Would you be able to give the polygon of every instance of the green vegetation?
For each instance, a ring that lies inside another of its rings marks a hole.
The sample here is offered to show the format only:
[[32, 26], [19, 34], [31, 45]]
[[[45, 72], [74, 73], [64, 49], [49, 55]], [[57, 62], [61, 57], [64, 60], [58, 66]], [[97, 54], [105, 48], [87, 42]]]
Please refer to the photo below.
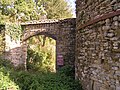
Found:
[[11, 66], [10, 62], [3, 60], [0, 59], [0, 90], [10, 90], [8, 89], [18, 90], [19, 88], [19, 87], [15, 82], [11, 80], [10, 75], [13, 70], [12, 66]]
[[10, 24], [6, 24], [5, 26], [6, 32], [5, 30], [6, 35], [10, 36], [11, 38], [11, 40], [20, 40], [21, 36], [22, 36], [22, 32], [21, 25], [16, 23], [8, 23]]
[[[1, 60], [0, 58], [0, 90], [82, 90], [81, 87], [78, 82], [74, 80], [73, 73], [70, 72], [74, 72], [69, 66], [63, 67], [59, 72], [55, 73], [55, 46], [56, 42], [52, 39], [45, 36], [34, 36], [27, 41], [29, 46], [28, 45], [27, 66], [27, 70], [29, 71], [22, 71], [16, 70], [13, 68], [11, 63], [6, 60]], [[72, 11], [68, 4], [65, 0], [0, 0], [0, 24], [5, 24], [6, 26], [6, 31], [5, 33], [11, 37], [11, 40], [19, 40], [21, 39], [22, 31], [20, 24], [22, 22], [34, 20], [39, 20], [43, 18], [52, 19], [59, 19], [68, 18], [72, 17]], [[0, 31], [0, 54], [5, 51], [4, 50], [4, 35], [3, 31]]]
[[72, 11], [70, 7], [66, 1], [64, 0], [0, 0], [0, 23], [13, 22], [22, 22], [32, 20], [38, 20], [44, 17], [46, 17], [50, 19], [53, 18], [57, 19], [64, 18], [68, 18], [72, 17], [71, 11], [72, 13]]
[[31, 72], [19, 71], [15, 71], [9, 63], [8, 61], [0, 60], [0, 90], [10, 90], [8, 89], [17, 90], [82, 90], [80, 84], [76, 81], [70, 77], [64, 74], [65, 73], [61, 73], [57, 72], [59, 73], [43, 72], [44, 71], [38, 72]]
[[[51, 19], [55, 19], [68, 18], [72, 17], [72, 11], [70, 7], [66, 1], [67, 0], [0, 0], [0, 23], [5, 24], [6, 24], [6, 34], [10, 36], [11, 38], [11, 40], [18, 40], [22, 39], [20, 38], [22, 34], [22, 30], [19, 24], [21, 23], [22, 22], [34, 20], [39, 20], [43, 18]], [[54, 71], [55, 65], [55, 53], [52, 48], [55, 48], [55, 45], [54, 40], [53, 40], [49, 38], [44, 38], [41, 36], [39, 36], [39, 40], [36, 38], [28, 40], [29, 44], [28, 53], [27, 62], [27, 66], [29, 70], [31, 69], [38, 70], [38, 66], [40, 70], [40, 68], [44, 68], [46, 70]], [[32, 43], [37, 41], [39, 41], [35, 48], [29, 48], [34, 45], [34, 43]], [[43, 42], [42, 44], [40, 43]], [[17, 22], [18, 24], [16, 24]], [[43, 40], [44, 39], [46, 40]], [[45, 42], [47, 43], [44, 43]]]
[[61, 18], [71, 18], [72, 16], [71, 11], [72, 13], [72, 10], [68, 4], [65, 0], [40, 0], [39, 4], [40, 3], [42, 3], [45, 8], [45, 10], [47, 14], [47, 18], [53, 19], [52, 18], [56, 19]]
[[54, 72], [55, 70], [55, 46], [56, 44], [55, 40], [51, 39], [52, 38], [47, 38], [47, 36], [44, 40], [44, 36], [35, 36], [33, 37], [28, 40], [28, 43], [29, 47], [28, 45], [27, 60], [27, 69], [31, 71], [31, 70], [34, 71], [41, 71], [41, 69], [43, 70], [44, 68], [44, 71], [50, 71]]

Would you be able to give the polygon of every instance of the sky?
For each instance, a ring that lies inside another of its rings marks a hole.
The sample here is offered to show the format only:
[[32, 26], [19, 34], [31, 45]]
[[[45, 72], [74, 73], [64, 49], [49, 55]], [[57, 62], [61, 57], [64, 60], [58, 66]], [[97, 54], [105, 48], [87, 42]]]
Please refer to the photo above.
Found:
[[75, 6], [76, 8], [75, 4], [75, 0], [65, 0], [72, 6], [73, 10], [73, 17], [76, 17], [75, 10]]

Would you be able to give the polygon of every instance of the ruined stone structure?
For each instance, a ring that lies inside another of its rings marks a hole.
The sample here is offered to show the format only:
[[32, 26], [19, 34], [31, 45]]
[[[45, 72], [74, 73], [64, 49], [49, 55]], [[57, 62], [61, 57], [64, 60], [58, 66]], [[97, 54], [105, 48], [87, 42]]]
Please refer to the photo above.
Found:
[[[57, 69], [62, 66], [65, 65], [72, 65], [70, 66], [74, 67], [75, 55], [75, 35], [76, 23], [74, 17], [73, 19], [57, 20], [43, 20], [39, 22], [30, 23], [26, 23], [22, 25], [24, 33], [23, 34], [23, 43], [27, 44], [26, 41], [27, 40], [31, 37], [38, 35], [45, 35], [46, 37], [50, 37], [54, 39], [55, 41], [56, 39], [56, 65]], [[27, 52], [24, 52], [22, 56], [25, 56], [22, 58], [26, 58], [25, 53]], [[27, 49], [26, 46], [27, 45], [23, 45], [26, 47], [24, 49]], [[24, 50], [26, 51], [28, 50]]]
[[27, 51], [27, 40], [32, 37], [38, 35], [45, 35], [46, 37], [50, 37], [56, 40], [56, 69], [60, 69], [58, 68], [65, 65], [72, 65], [70, 66], [74, 67], [75, 55], [75, 33], [76, 25], [74, 17], [73, 19], [57, 20], [49, 20], [49, 19], [38, 21], [40, 22], [36, 21], [30, 22], [21, 24], [23, 31], [23, 35], [21, 41], [11, 41], [9, 36], [6, 35], [5, 39], [6, 43], [6, 47], [9, 47], [9, 50], [5, 51], [4, 56], [4, 58], [12, 61], [15, 66], [25, 65], [23, 66], [26, 67]]
[[76, 59], [75, 63], [76, 71], [76, 78], [80, 80], [82, 83], [84, 90], [120, 90], [120, 0], [78, 0], [76, 1], [77, 7], [77, 16], [76, 21], [77, 25], [76, 36]]
[[[23, 34], [22, 43], [18, 43], [17, 45], [12, 45], [14, 46], [18, 46], [9, 51], [5, 56], [7, 58], [11, 60], [16, 64], [14, 65], [20, 64], [24, 64], [25, 66], [27, 54], [27, 42], [26, 42], [29, 38], [34, 36], [37, 35], [44, 35], [52, 38], [56, 40], [56, 55], [57, 61], [56, 59], [57, 70], [61, 65], [60, 60], [64, 60], [64, 65], [70, 65], [74, 67], [74, 60], [75, 62], [75, 73], [76, 79], [80, 80], [84, 90], [120, 90], [120, 0], [76, 0], [76, 11], [77, 17], [76, 19], [54, 20], [44, 20], [40, 22], [37, 22], [22, 24], [23, 32], [24, 30]], [[0, 34], [3, 35], [5, 34]]]

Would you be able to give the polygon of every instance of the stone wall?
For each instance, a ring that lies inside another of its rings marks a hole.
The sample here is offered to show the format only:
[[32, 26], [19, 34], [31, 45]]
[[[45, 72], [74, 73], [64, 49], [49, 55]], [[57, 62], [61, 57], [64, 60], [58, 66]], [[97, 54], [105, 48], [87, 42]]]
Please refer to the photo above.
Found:
[[58, 38], [56, 42], [57, 42], [56, 45], [57, 43], [57, 48], [56, 46], [57, 52], [56, 50], [57, 53], [57, 57], [59, 55], [63, 55], [64, 65], [69, 65], [73, 67], [74, 67], [75, 57], [75, 36], [76, 24], [75, 20], [77, 19], [67, 19], [65, 20], [61, 20], [58, 26], [59, 33], [58, 34]]
[[21, 60], [20, 61], [21, 55], [21, 47], [20, 40], [15, 41], [17, 40], [12, 40], [10, 36], [6, 34], [5, 35], [5, 48], [4, 59], [8, 60], [12, 60], [10, 61], [15, 65], [13, 66], [18, 66], [19, 65]]
[[22, 25], [23, 32], [23, 36], [20, 40], [14, 41], [16, 40], [12, 40], [10, 36], [6, 34], [4, 35], [5, 37], [5, 43], [4, 47], [5, 47], [4, 59], [6, 59], [11, 60], [11, 62], [15, 65], [13, 66], [19, 67], [26, 68], [27, 50], [27, 40], [32, 37], [38, 35], [45, 35], [46, 37], [50, 37], [56, 40], [56, 67], [57, 71], [60, 67], [67, 65], [72, 65], [70, 66], [74, 67], [75, 55], [75, 38], [76, 22], [74, 18], [70, 18], [72, 19], [58, 20], [52, 20], [46, 19], [41, 21], [24, 23]]
[[[50, 37], [56, 40], [56, 67], [57, 71], [60, 67], [67, 65], [72, 65], [70, 66], [74, 67], [75, 55], [75, 35], [76, 25], [75, 20], [73, 17], [72, 19], [58, 20], [47, 20], [40, 22], [34, 23], [36, 22], [32, 23], [26, 23], [22, 25], [23, 29], [24, 29], [23, 40], [25, 43], [30, 37], [34, 36], [39, 35], [45, 35], [46, 37]], [[24, 59], [26, 57], [25, 55]], [[28, 52], [23, 52], [26, 53]]]
[[5, 50], [5, 41], [4, 43], [5, 35], [5, 29], [4, 25], [0, 25], [0, 57], [2, 58], [3, 55]]
[[23, 52], [26, 50], [26, 45], [25, 47], [24, 43], [21, 43], [20, 38], [16, 40], [14, 40], [7, 34], [5, 25], [0, 25], [0, 58], [7, 60], [10, 60], [13, 64], [15, 67], [20, 67], [21, 68], [22, 66], [22, 69], [25, 69], [25, 61], [26, 63], [25, 59], [26, 60], [24, 56], [26, 56], [26, 53]]
[[80, 25], [83, 24], [84, 24], [90, 20], [92, 20], [101, 16], [105, 14], [112, 13], [110, 12], [116, 11], [120, 9], [120, 1], [118, 0], [76, 0], [76, 5], [77, 3], [76, 7], [77, 23], [78, 21]]
[[83, 86], [84, 90], [120, 90], [120, 15], [115, 16], [104, 20], [102, 20], [82, 28], [79, 27], [84, 24], [85, 24], [89, 21], [91, 20], [91, 21], [106, 14], [117, 11], [120, 9], [120, 1], [118, 0], [78, 0], [76, 1], [77, 5], [77, 22], [76, 41], [76, 59], [75, 63], [76, 73], [76, 78], [80, 80]]

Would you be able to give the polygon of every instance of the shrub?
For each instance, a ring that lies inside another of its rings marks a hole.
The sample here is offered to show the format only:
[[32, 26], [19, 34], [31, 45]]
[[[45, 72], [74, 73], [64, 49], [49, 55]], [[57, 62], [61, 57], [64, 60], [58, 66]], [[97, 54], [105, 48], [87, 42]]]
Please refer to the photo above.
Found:
[[72, 78], [74, 78], [75, 74], [75, 72], [74, 68], [69, 65], [65, 65], [67, 66], [62, 66], [64, 67], [60, 68], [59, 73], [61, 74], [65, 74], [68, 78], [68, 76]]
[[9, 90], [10, 89], [15, 90], [19, 90], [19, 86], [13, 81], [14, 80], [10, 78], [10, 75], [13, 69], [9, 61], [5, 60], [1, 60], [0, 58], [0, 90]]
[[[17, 90], [82, 90], [82, 89], [79, 83], [72, 78], [68, 76], [67, 76], [63, 73], [57, 72], [59, 73], [45, 72], [47, 73], [43, 72], [33, 72], [35, 73], [30, 72], [20, 71], [15, 71], [12, 67], [8, 67], [12, 64], [7, 63], [7, 61], [5, 62], [1, 60], [0, 61], [0, 89], [5, 90], [10, 90], [8, 89]], [[3, 64], [4, 62], [5, 66]]]
[[44, 53], [43, 51], [38, 51], [40, 52], [36, 51], [32, 50], [33, 49], [28, 49], [27, 54], [27, 67], [28, 71], [52, 71], [51, 68], [53, 68], [52, 63], [53, 65], [53, 61], [50, 60], [50, 55], [51, 57], [50, 53], [46, 52], [48, 53]]

